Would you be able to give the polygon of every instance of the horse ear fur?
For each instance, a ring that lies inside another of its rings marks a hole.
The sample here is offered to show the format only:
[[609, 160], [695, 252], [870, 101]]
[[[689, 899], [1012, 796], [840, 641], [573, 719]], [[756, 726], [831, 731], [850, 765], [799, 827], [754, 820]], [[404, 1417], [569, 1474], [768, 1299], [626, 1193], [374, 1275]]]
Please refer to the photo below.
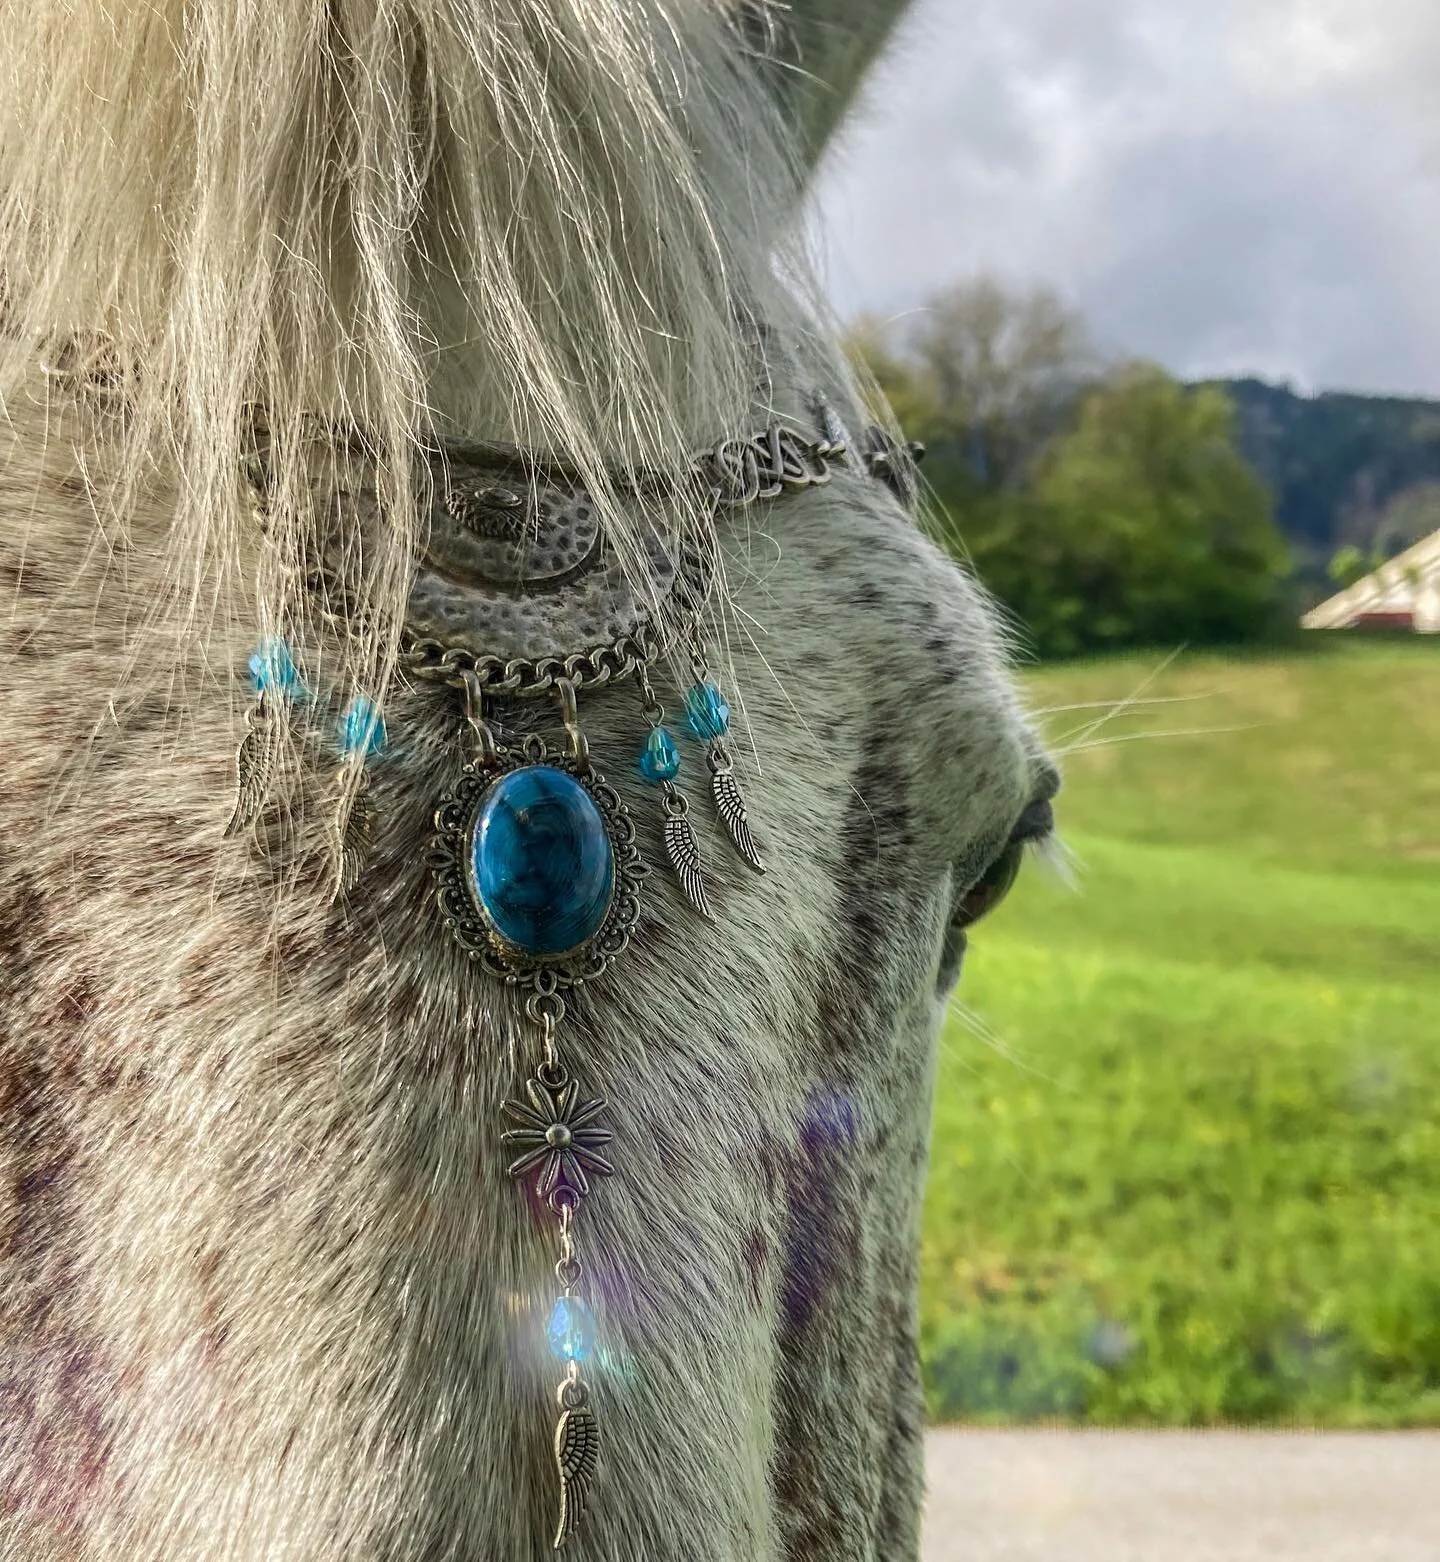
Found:
[[814, 170], [835, 130], [844, 119], [869, 69], [884, 49], [898, 20], [913, 0], [735, 0], [734, 21], [748, 48], [773, 84], [773, 90], [794, 130], [797, 149], [806, 176]]

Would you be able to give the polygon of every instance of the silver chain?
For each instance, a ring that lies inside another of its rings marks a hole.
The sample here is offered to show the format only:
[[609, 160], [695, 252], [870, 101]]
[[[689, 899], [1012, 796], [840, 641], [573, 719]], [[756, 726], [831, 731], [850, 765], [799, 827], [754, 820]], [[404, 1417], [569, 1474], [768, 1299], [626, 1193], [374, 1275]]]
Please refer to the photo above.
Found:
[[477, 654], [463, 647], [447, 647], [435, 639], [414, 640], [403, 655], [402, 664], [413, 677], [461, 688], [472, 676], [489, 695], [529, 698], [548, 694], [564, 683], [577, 691], [619, 682], [633, 675], [637, 667], [659, 655], [664, 645], [660, 635], [648, 624], [643, 624], [613, 644], [562, 657], [553, 656], [532, 660]]

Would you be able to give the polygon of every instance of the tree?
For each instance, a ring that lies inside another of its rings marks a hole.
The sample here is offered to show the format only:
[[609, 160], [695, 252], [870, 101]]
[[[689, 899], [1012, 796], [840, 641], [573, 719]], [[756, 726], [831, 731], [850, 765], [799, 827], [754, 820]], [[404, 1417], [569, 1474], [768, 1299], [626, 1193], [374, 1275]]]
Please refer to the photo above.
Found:
[[1047, 289], [1016, 293], [982, 277], [935, 296], [904, 333], [871, 319], [858, 323], [850, 345], [889, 398], [903, 428], [931, 447], [924, 471], [939, 508], [942, 538], [965, 557], [1018, 620], [1041, 655], [1128, 644], [1237, 641], [1258, 636], [1278, 621], [1293, 564], [1273, 518], [1271, 494], [1238, 449], [1235, 407], [1218, 386], [1188, 391], [1154, 365], [1130, 364], [1104, 374], [1081, 319]]
[[1010, 487], [1023, 477], [1026, 460], [1061, 423], [1066, 405], [1097, 364], [1081, 318], [1047, 288], [1021, 293], [1008, 291], [991, 278], [982, 277], [939, 293], [919, 318], [912, 337], [913, 351], [933, 383], [942, 431], [953, 433], [968, 449], [975, 479], [986, 488]]
[[931, 447], [934, 467], [980, 492], [1020, 488], [1036, 456], [1063, 425], [1080, 387], [1101, 367], [1080, 316], [1048, 288], [1014, 291], [985, 276], [954, 285], [931, 297], [903, 330], [868, 318], [851, 333], [851, 346], [886, 393], [904, 429]]
[[940, 414], [933, 387], [912, 362], [908, 361], [892, 342], [893, 330], [887, 323], [872, 315], [862, 315], [852, 325], [846, 335], [847, 350], [863, 371], [871, 377], [888, 404], [896, 420], [908, 436], [929, 443], [935, 440], [940, 424]]
[[1270, 494], [1236, 448], [1234, 408], [1224, 393], [1212, 388], [1188, 391], [1156, 367], [1131, 364], [1085, 393], [1073, 428], [1053, 444], [1040, 462], [1028, 491], [962, 507], [951, 517], [982, 578], [1022, 621], [1042, 654], [1070, 654], [1089, 647], [1234, 641], [1256, 636], [1274, 620], [1289, 565], [1287, 548], [1274, 523]]
[[1372, 566], [1370, 561], [1362, 550], [1353, 544], [1347, 544], [1338, 549], [1332, 557], [1327, 567], [1327, 574], [1331, 582], [1343, 590], [1356, 583], [1369, 573]]
[[1370, 543], [1367, 549], [1351, 542], [1340, 546], [1328, 561], [1326, 573], [1331, 582], [1342, 589], [1348, 588], [1425, 538], [1440, 530], [1440, 483], [1425, 481], [1410, 486], [1396, 495], [1379, 515], [1370, 522]]

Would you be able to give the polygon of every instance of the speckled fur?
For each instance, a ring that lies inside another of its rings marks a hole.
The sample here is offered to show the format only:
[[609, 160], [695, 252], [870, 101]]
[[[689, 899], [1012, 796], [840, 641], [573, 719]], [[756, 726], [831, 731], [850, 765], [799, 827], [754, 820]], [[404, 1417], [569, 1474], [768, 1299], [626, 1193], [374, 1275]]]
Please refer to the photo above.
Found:
[[[108, 523], [91, 410], [39, 375], [9, 405], [0, 438], [0, 1382], [0, 1555], [8, 1562], [511, 1562], [547, 1555], [555, 1495], [550, 1441], [555, 1374], [541, 1331], [553, 1284], [554, 1232], [505, 1174], [497, 1110], [534, 1057], [510, 995], [471, 969], [438, 921], [423, 856], [432, 807], [460, 762], [458, 709], [444, 689], [400, 687], [386, 709], [394, 744], [376, 770], [377, 852], [354, 894], [334, 907], [317, 825], [331, 774], [317, 750], [299, 742], [289, 783], [253, 839], [226, 840], [247, 630], [224, 623], [202, 648], [181, 638], [135, 677], [130, 627], [159, 595], [174, 504], [159, 476], [118, 532]], [[746, 786], [769, 874], [751, 875], [718, 832], [693, 752], [684, 777], [707, 863], [715, 923], [703, 925], [658, 870], [626, 960], [571, 1005], [566, 1057], [586, 1088], [610, 1098], [616, 1173], [585, 1207], [578, 1239], [606, 1350], [594, 1373], [605, 1460], [575, 1556], [609, 1562], [913, 1562], [921, 1481], [922, 1411], [916, 1360], [916, 1246], [937, 1026], [960, 961], [954, 906], [1052, 775], [1015, 704], [991, 616], [971, 583], [922, 539], [887, 490], [850, 472], [828, 488], [755, 510], [725, 533]], [[592, 752], [633, 809], [647, 858], [661, 862], [656, 808], [631, 768], [640, 719], [633, 687], [583, 701]]]
[[[221, 834], [229, 808], [233, 690], [215, 678], [174, 727], [154, 701], [108, 718], [126, 603], [144, 591], [163, 516], [149, 516], [122, 557], [99, 549], [61, 425], [41, 438], [37, 416], [10, 431], [0, 512], [0, 570], [9, 594], [0, 717], [8, 748], [0, 799], [0, 1021], [4, 1175], [3, 1554], [13, 1562], [412, 1559], [539, 1556], [554, 1496], [547, 1438], [553, 1366], [540, 1352], [553, 1235], [504, 1175], [495, 1106], [517, 1084], [516, 1017], [507, 995], [469, 969], [438, 923], [420, 856], [432, 801], [454, 771], [456, 712], [444, 690], [416, 689], [394, 703], [395, 752], [378, 770], [379, 856], [349, 904], [323, 915], [323, 882], [277, 921], [264, 862]], [[730, 855], [686, 773], [714, 884], [715, 926], [702, 927], [659, 872], [627, 961], [575, 1005], [569, 1050], [578, 1077], [612, 1099], [618, 1173], [587, 1206], [582, 1237], [609, 1357], [596, 1378], [608, 1454], [582, 1557], [895, 1562], [914, 1555], [922, 1414], [915, 1359], [916, 1218], [927, 1143], [934, 1031], [955, 969], [950, 910], [1042, 780], [975, 590], [916, 534], [882, 488], [849, 478], [771, 509], [728, 543], [738, 609], [757, 625], [756, 649], [735, 654], [756, 754], [747, 782], [771, 871], [757, 879]], [[659, 860], [655, 806], [627, 771], [637, 726], [633, 690], [585, 702], [592, 744], [634, 809], [649, 858]]]

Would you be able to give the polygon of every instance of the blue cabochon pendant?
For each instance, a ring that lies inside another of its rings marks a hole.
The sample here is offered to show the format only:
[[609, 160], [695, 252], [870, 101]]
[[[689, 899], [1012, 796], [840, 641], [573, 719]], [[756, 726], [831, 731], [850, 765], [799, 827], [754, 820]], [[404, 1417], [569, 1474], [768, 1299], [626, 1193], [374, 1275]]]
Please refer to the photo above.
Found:
[[459, 943], [490, 974], [548, 999], [601, 974], [624, 950], [639, 914], [639, 890], [645, 874], [628, 809], [590, 761], [588, 747], [576, 721], [574, 686], [563, 680], [557, 685], [567, 736], [565, 748], [553, 751], [543, 736], [531, 733], [511, 746], [500, 746], [483, 712], [483, 689], [473, 673], [465, 675], [469, 721], [476, 738], [475, 754], [436, 810], [432, 856], [439, 908]]
[[484, 686], [475, 672], [460, 673], [475, 750], [456, 785], [442, 797], [435, 812], [431, 859], [440, 911], [470, 958], [499, 980], [528, 990], [525, 1013], [541, 1034], [542, 1056], [520, 1099], [505, 1102], [511, 1176], [528, 1180], [559, 1222], [560, 1255], [555, 1270], [560, 1288], [546, 1333], [552, 1352], [564, 1364], [553, 1449], [559, 1483], [559, 1513], [552, 1544], [557, 1550], [574, 1534], [599, 1465], [600, 1433], [583, 1367], [593, 1351], [596, 1326], [591, 1308], [579, 1291], [583, 1270], [575, 1250], [574, 1223], [596, 1180], [612, 1174], [603, 1098], [584, 1098], [561, 1058], [557, 1030], [565, 1014], [565, 992], [602, 974], [626, 947], [639, 914], [639, 892], [646, 870], [636, 847], [633, 824], [620, 797], [595, 768], [578, 721], [574, 683], [564, 678], [552, 681], [567, 739], [559, 751], [534, 732], [504, 747], [486, 718]]

